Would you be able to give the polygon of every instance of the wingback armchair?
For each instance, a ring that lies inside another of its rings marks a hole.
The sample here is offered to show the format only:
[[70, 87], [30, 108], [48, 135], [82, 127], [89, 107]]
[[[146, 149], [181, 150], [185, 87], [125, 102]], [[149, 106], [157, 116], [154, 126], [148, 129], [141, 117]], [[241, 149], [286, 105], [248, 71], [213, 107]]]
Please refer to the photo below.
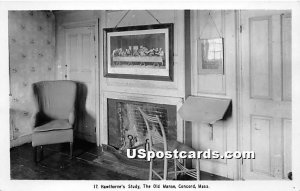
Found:
[[[60, 81], [44, 81], [38, 82], [33, 84], [33, 91], [36, 99], [36, 115], [33, 116], [32, 131], [32, 145], [34, 153], [34, 159], [36, 163], [38, 161], [37, 148], [44, 145], [62, 143], [70, 142], [70, 158], [72, 158], [73, 136], [73, 127], [75, 119], [75, 112], [76, 90], [76, 83], [72, 81], [66, 81], [62, 80]], [[43, 157], [43, 151], [42, 154]]]

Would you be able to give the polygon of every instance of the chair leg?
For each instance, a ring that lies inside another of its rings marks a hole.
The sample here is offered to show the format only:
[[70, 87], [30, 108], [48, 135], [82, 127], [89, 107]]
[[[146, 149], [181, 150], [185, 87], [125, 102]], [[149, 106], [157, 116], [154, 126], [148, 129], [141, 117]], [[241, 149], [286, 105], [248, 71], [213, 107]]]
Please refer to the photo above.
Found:
[[37, 147], [35, 147], [37, 146], [33, 147], [33, 158], [36, 165], [38, 161], [37, 158]]
[[196, 164], [197, 178], [197, 180], [200, 180], [200, 159], [198, 158], [197, 157]]
[[40, 151], [41, 154], [40, 155], [40, 160], [43, 160], [44, 156], [44, 153], [43, 146], [40, 146], [41, 153]]
[[163, 179], [166, 180], [167, 178], [167, 168], [168, 170], [167, 164], [168, 162], [166, 156], [164, 159], [164, 172]]
[[152, 180], [152, 172], [153, 168], [152, 170], [153, 166], [153, 159], [150, 159], [149, 172], [149, 180]]
[[174, 174], [175, 178], [174, 176], [175, 180], [177, 180], [177, 165], [176, 158], [174, 158]]
[[70, 154], [69, 158], [72, 159], [73, 157], [73, 142], [70, 142]]

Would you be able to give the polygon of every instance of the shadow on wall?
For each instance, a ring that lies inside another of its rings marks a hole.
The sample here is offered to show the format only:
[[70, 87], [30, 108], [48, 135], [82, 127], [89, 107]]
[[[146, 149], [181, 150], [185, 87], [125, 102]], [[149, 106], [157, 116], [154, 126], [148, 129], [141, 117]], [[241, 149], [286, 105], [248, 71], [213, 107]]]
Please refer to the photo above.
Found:
[[75, 135], [76, 137], [84, 139], [90, 142], [96, 142], [95, 132], [96, 122], [95, 117], [90, 114], [88, 110], [86, 108], [86, 104], [88, 92], [88, 88], [87, 88], [86, 84], [85, 84], [81, 82], [76, 82], [77, 86], [77, 91], [76, 108], [77, 114], [76, 112]]
[[229, 105], [225, 113], [224, 114], [223, 119], [221, 120], [226, 120], [231, 117], [232, 117], [232, 101], [230, 101]]
[[[88, 92], [87, 86], [83, 83], [79, 82], [76, 82], [77, 86], [76, 113], [75, 132], [75, 136], [79, 138], [84, 139], [91, 142], [96, 142], [95, 131], [95, 125], [96, 121], [94, 117], [86, 110], [86, 103]], [[27, 142], [31, 142], [31, 128], [32, 122], [31, 120], [33, 113], [29, 111], [11, 108], [10, 109], [10, 133], [11, 147], [17, 146]], [[26, 129], [26, 131], [23, 130]]]

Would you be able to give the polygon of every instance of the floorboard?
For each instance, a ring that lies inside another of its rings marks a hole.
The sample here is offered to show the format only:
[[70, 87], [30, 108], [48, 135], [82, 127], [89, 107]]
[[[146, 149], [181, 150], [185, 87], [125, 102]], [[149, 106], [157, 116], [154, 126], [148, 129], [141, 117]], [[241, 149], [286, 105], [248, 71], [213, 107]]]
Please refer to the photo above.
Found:
[[[74, 144], [73, 158], [69, 160], [69, 144], [57, 144], [44, 146], [44, 157], [37, 165], [33, 160], [33, 150], [30, 144], [26, 144], [10, 149], [11, 173], [11, 179], [16, 180], [140, 180], [147, 179], [147, 176], [139, 176], [135, 173], [133, 168], [117, 161], [109, 162], [110, 158], [103, 158], [103, 153], [99, 155], [99, 150], [95, 144], [90, 143], [80, 140], [76, 140]], [[209, 173], [201, 172], [201, 180], [228, 180], [227, 178], [214, 175]], [[178, 178], [182, 180], [189, 180], [189, 178], [185, 176], [179, 176]], [[128, 172], [131, 171], [131, 173], [124, 172], [124, 169], [129, 169]], [[148, 174], [147, 169], [141, 172]], [[122, 170], [118, 171], [118, 169], [123, 169], [123, 173]]]

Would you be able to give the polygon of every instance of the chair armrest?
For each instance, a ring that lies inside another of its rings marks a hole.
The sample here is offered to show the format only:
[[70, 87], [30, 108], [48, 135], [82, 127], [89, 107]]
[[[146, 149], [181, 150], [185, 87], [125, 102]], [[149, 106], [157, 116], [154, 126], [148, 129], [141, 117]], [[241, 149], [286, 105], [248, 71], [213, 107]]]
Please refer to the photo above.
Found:
[[38, 112], [34, 112], [33, 114], [32, 112], [32, 115], [30, 119], [30, 124], [32, 132], [33, 131], [36, 125]]
[[75, 121], [75, 113], [73, 110], [71, 113], [70, 111], [69, 118], [68, 119], [70, 124], [71, 124], [72, 127]]

